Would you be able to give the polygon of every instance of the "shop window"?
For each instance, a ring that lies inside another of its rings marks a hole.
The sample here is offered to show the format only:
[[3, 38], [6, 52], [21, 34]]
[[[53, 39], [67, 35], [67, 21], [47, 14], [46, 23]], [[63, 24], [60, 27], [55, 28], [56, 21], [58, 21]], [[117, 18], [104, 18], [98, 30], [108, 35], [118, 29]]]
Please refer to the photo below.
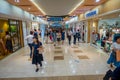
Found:
[[19, 49], [20, 47], [21, 49], [21, 43], [20, 39], [21, 41], [20, 36], [20, 22], [17, 20], [9, 20], [9, 31], [12, 41], [13, 51], [15, 51]]

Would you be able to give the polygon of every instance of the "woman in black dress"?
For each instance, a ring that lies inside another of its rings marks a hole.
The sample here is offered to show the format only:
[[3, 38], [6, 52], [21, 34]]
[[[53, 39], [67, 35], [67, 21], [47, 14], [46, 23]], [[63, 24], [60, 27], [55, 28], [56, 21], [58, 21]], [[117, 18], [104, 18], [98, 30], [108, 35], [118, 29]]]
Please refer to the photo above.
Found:
[[43, 55], [39, 53], [39, 47], [43, 46], [42, 45], [42, 44], [38, 39], [37, 37], [33, 37], [33, 42], [32, 47], [33, 45], [32, 50], [32, 64], [35, 64], [36, 66], [36, 72], [40, 71], [39, 70], [38, 65], [39, 63], [41, 68], [42, 67]]

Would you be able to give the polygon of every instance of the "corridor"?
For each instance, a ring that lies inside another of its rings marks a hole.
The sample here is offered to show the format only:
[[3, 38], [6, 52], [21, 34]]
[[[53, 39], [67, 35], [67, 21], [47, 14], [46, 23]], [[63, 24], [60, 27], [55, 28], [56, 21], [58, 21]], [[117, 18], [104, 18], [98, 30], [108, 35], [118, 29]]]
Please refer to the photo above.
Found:
[[[34, 76], [35, 77], [41, 78], [39, 80], [47, 80], [42, 78], [53, 77], [62, 76], [59, 78], [63, 78], [59, 80], [64, 80], [64, 77], [65, 75], [65, 78], [70, 78], [69, 76], [73, 76], [74, 78], [72, 79], [72, 77], [71, 78], [70, 80], [74, 80], [73, 79], [77, 80], [81, 79], [79, 80], [102, 80], [103, 75], [105, 74], [109, 67], [106, 63], [107, 57], [109, 56], [105, 53], [101, 51], [103, 50], [97, 49], [93, 47], [88, 44], [84, 43], [80, 43], [79, 45], [73, 46], [68, 46], [67, 44], [54, 47], [53, 44], [44, 44], [44, 48], [45, 50], [44, 55], [43, 68], [41, 68], [37, 74], [35, 71], [35, 66], [30, 63], [32, 62], [28, 60], [29, 56], [29, 49], [27, 46], [19, 50], [13, 54], [9, 56], [5, 59], [1, 61], [0, 62], [0, 78], [3, 78], [3, 79], [4, 80], [4, 78], [9, 78], [8, 80], [13, 80], [11, 79], [10, 78], [31, 78], [28, 80], [33, 80]], [[50, 79], [48, 80], [54, 80], [52, 79], [48, 78]], [[76, 77], [74, 76], [80, 76], [78, 77]], [[56, 80], [58, 78], [54, 79]], [[5, 79], [6, 80], [8, 79]], [[68, 79], [65, 79], [66, 80]]]

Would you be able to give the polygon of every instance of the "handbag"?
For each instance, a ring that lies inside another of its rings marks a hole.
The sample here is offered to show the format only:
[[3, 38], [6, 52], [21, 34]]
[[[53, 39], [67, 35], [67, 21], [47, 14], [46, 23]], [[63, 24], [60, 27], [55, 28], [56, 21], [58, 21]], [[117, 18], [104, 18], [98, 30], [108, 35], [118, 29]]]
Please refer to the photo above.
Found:
[[44, 51], [44, 49], [42, 48], [40, 49], [39, 50], [39, 54], [42, 54]]
[[120, 62], [120, 50], [116, 51], [116, 61], [119, 62]]

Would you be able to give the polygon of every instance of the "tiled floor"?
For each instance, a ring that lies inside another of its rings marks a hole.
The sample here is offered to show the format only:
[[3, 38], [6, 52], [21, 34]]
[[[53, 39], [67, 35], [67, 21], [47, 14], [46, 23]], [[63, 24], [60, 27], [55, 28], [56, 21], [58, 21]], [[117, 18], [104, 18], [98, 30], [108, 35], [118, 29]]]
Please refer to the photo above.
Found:
[[[44, 56], [43, 68], [38, 72], [36, 74], [35, 70], [35, 66], [31, 64], [31, 61], [28, 61], [29, 55], [29, 48], [27, 47], [21, 49], [16, 52], [5, 59], [1, 61], [0, 62], [0, 80], [3, 78], [9, 78], [9, 80], [15, 80], [12, 78], [25, 78], [27, 79], [20, 79], [22, 80], [35, 80], [33, 79], [28, 79], [31, 77], [37, 77], [42, 79], [36, 79], [39, 80], [48, 80], [47, 78], [49, 78], [49, 80], [103, 80], [102, 79], [103, 76], [109, 68], [107, 64], [106, 65], [106, 61], [108, 57], [108, 55], [104, 53], [100, 50], [90, 46], [90, 45], [85, 43], [81, 43], [80, 45], [74, 46], [62, 45], [58, 47], [54, 47], [53, 44], [44, 44], [45, 49]], [[60, 55], [64, 56], [64, 59], [62, 60], [54, 60], [54, 56], [62, 56]], [[79, 56], [86, 56], [90, 59], [80, 59]], [[53, 52], [57, 50], [61, 50], [59, 51], [63, 53], [57, 54], [55, 52]], [[77, 54], [75, 54], [74, 50], [78, 50]], [[59, 76], [56, 78], [54, 77]], [[4, 79], [6, 80], [8, 79]]]

